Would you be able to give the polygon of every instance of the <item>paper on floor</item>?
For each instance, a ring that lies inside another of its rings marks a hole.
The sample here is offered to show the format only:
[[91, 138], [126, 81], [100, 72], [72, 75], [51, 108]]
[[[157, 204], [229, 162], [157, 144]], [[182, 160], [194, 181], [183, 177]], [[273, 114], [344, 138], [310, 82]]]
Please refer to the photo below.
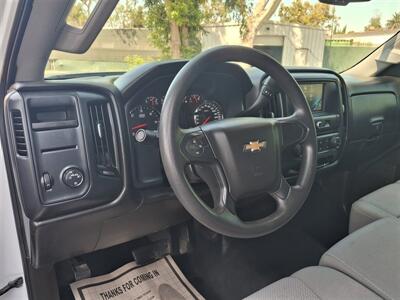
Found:
[[109, 274], [82, 280], [71, 284], [71, 289], [76, 300], [174, 300], [190, 300], [195, 299], [202, 300], [204, 299], [187, 280], [177, 266], [171, 257], [169, 256], [145, 266], [138, 266], [133, 262], [125, 265], [113, 272]]

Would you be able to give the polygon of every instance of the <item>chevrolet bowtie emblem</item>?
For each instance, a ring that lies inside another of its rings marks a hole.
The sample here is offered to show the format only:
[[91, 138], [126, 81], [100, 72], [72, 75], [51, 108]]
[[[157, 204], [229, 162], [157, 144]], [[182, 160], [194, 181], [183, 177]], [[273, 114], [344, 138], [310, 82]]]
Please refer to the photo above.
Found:
[[266, 148], [267, 144], [267, 142], [265, 141], [255, 140], [257, 141], [251, 141], [243, 146], [243, 152], [259, 152]]

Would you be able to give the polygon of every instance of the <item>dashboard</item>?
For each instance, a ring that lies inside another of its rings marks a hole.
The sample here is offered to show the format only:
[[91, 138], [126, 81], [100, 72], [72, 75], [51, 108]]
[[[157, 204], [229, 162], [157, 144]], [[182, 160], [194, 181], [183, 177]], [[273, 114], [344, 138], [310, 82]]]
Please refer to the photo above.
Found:
[[[145, 65], [123, 75], [30, 83], [19, 83], [12, 87], [5, 101], [5, 118], [13, 169], [17, 170], [15, 180], [22, 209], [30, 227], [28, 231], [32, 265], [37, 268], [74, 256], [120, 244], [172, 226], [190, 218], [173, 193], [164, 174], [158, 144], [158, 126], [166, 93], [175, 76], [186, 62], [173, 61]], [[400, 125], [398, 96], [400, 83], [392, 78], [380, 78], [367, 82], [362, 79], [342, 76], [326, 69], [288, 69], [301, 87], [312, 111], [317, 132], [319, 173], [334, 169], [341, 163], [351, 167], [361, 161], [368, 161], [397, 144]], [[187, 128], [238, 116], [245, 110], [252, 107], [269, 75], [256, 69], [245, 69], [238, 65], [228, 63], [215, 66], [200, 76], [193, 86], [188, 86], [181, 103], [179, 122], [180, 127]], [[262, 105], [253, 112], [255, 116], [267, 118], [285, 117], [292, 113], [291, 101], [277, 82], [272, 81], [267, 87]], [[302, 156], [302, 147], [297, 145], [284, 150], [282, 157], [283, 173], [290, 180], [295, 180]], [[207, 188], [200, 184], [197, 191], [201, 195], [207, 194]]]
[[[131, 152], [134, 162], [132, 166], [133, 174], [133, 182], [136, 187], [141, 188], [167, 184], [161, 162], [158, 144], [158, 129], [161, 111], [166, 93], [176, 73], [159, 76], [146, 81], [141, 89], [128, 98], [125, 111], [126, 115]], [[180, 109], [179, 126], [186, 129], [236, 116], [244, 110], [246, 95], [249, 91], [250, 83], [244, 86], [240, 76], [245, 76], [237, 65], [226, 64], [200, 76], [193, 86], [189, 87], [186, 95], [182, 100]]]
[[[321, 70], [317, 72], [309, 70], [292, 70], [291, 73], [298, 83], [303, 92], [311, 110], [313, 117], [317, 134], [317, 166], [319, 170], [323, 170], [328, 169], [338, 164], [346, 142], [347, 122], [347, 106], [345, 85], [341, 78], [333, 72], [326, 70]], [[268, 109], [273, 112], [272, 115], [278, 117], [284, 117], [292, 114], [291, 102], [283, 90], [272, 81], [272, 85], [270, 86], [272, 98], [271, 100], [272, 104]], [[298, 145], [291, 149], [287, 149], [284, 153], [283, 164], [283, 170], [286, 177], [296, 176], [300, 167], [300, 159], [302, 155], [302, 151]]]
[[[138, 188], [149, 188], [153, 186], [169, 186], [164, 174], [158, 146], [158, 129], [161, 111], [166, 93], [176, 73], [153, 77], [142, 84], [142, 88], [128, 97], [125, 110], [128, 127], [127, 131], [129, 135], [131, 155], [134, 159], [131, 166], [133, 185]], [[254, 90], [249, 83], [243, 87], [243, 78], [249, 78], [239, 66], [232, 64], [225, 64], [210, 72], [203, 74], [187, 92], [181, 103], [179, 122], [180, 128], [189, 128], [237, 116], [247, 108], [251, 106], [257, 97], [251, 94]], [[297, 80], [313, 113], [318, 134], [318, 162], [320, 170], [336, 164], [339, 158], [345, 138], [345, 123], [343, 89], [343, 85], [338, 76], [332, 72], [321, 72], [317, 73], [304, 71], [299, 72], [293, 71], [293, 75]], [[254, 116], [267, 117], [282, 117], [289, 116], [292, 112], [291, 103], [281, 88], [272, 80], [268, 87], [270, 96], [265, 98], [265, 104], [254, 112]], [[298, 147], [285, 150], [283, 162], [284, 174], [288, 177], [296, 176], [301, 158], [301, 151]], [[259, 75], [260, 84], [269, 77]]]

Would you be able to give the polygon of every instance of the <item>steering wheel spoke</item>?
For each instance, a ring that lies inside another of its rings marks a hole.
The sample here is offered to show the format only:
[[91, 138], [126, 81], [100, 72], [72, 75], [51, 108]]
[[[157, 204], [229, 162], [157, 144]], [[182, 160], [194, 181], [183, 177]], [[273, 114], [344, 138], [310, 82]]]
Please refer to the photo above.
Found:
[[282, 141], [282, 147], [285, 148], [303, 142], [307, 136], [308, 131], [306, 126], [301, 122], [301, 118], [296, 114], [294, 114], [288, 117], [277, 118], [276, 121], [279, 126], [281, 131]]
[[236, 215], [236, 207], [234, 201], [230, 195], [228, 185], [225, 176], [221, 167], [218, 162], [215, 162], [211, 164], [195, 164], [194, 167], [196, 174], [206, 183], [210, 190], [213, 201], [213, 205], [212, 209], [215, 214], [219, 215], [229, 211], [231, 214]]
[[270, 194], [276, 201], [280, 202], [284, 201], [288, 198], [292, 188], [288, 182], [285, 177], [281, 176], [280, 183], [278, 188], [276, 191], [270, 192]]

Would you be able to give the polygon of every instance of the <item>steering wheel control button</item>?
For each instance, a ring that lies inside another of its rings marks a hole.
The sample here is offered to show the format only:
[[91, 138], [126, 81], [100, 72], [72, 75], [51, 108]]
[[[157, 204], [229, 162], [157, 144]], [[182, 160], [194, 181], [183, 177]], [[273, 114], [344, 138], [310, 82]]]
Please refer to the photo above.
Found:
[[196, 157], [200, 157], [204, 152], [204, 147], [202, 143], [196, 138], [195, 137], [191, 139], [186, 143], [186, 151], [192, 156]]
[[269, 88], [265, 88], [262, 92], [264, 96], [269, 97], [273, 97], [273, 93]]
[[49, 173], [45, 172], [45, 174], [44, 172], [41, 179], [41, 183], [43, 187], [46, 191], [51, 190], [52, 187], [54, 182], [52, 177], [51, 177]]
[[71, 188], [77, 188], [81, 186], [83, 184], [84, 180], [84, 174], [82, 170], [78, 168], [74, 167], [66, 169], [62, 175], [62, 179], [64, 183], [64, 184]]
[[184, 149], [185, 153], [189, 156], [190, 159], [199, 160], [206, 160], [212, 158], [212, 152], [209, 146], [208, 142], [206, 138], [202, 132], [196, 132], [194, 133], [189, 135], [185, 137], [183, 144], [184, 144]]

